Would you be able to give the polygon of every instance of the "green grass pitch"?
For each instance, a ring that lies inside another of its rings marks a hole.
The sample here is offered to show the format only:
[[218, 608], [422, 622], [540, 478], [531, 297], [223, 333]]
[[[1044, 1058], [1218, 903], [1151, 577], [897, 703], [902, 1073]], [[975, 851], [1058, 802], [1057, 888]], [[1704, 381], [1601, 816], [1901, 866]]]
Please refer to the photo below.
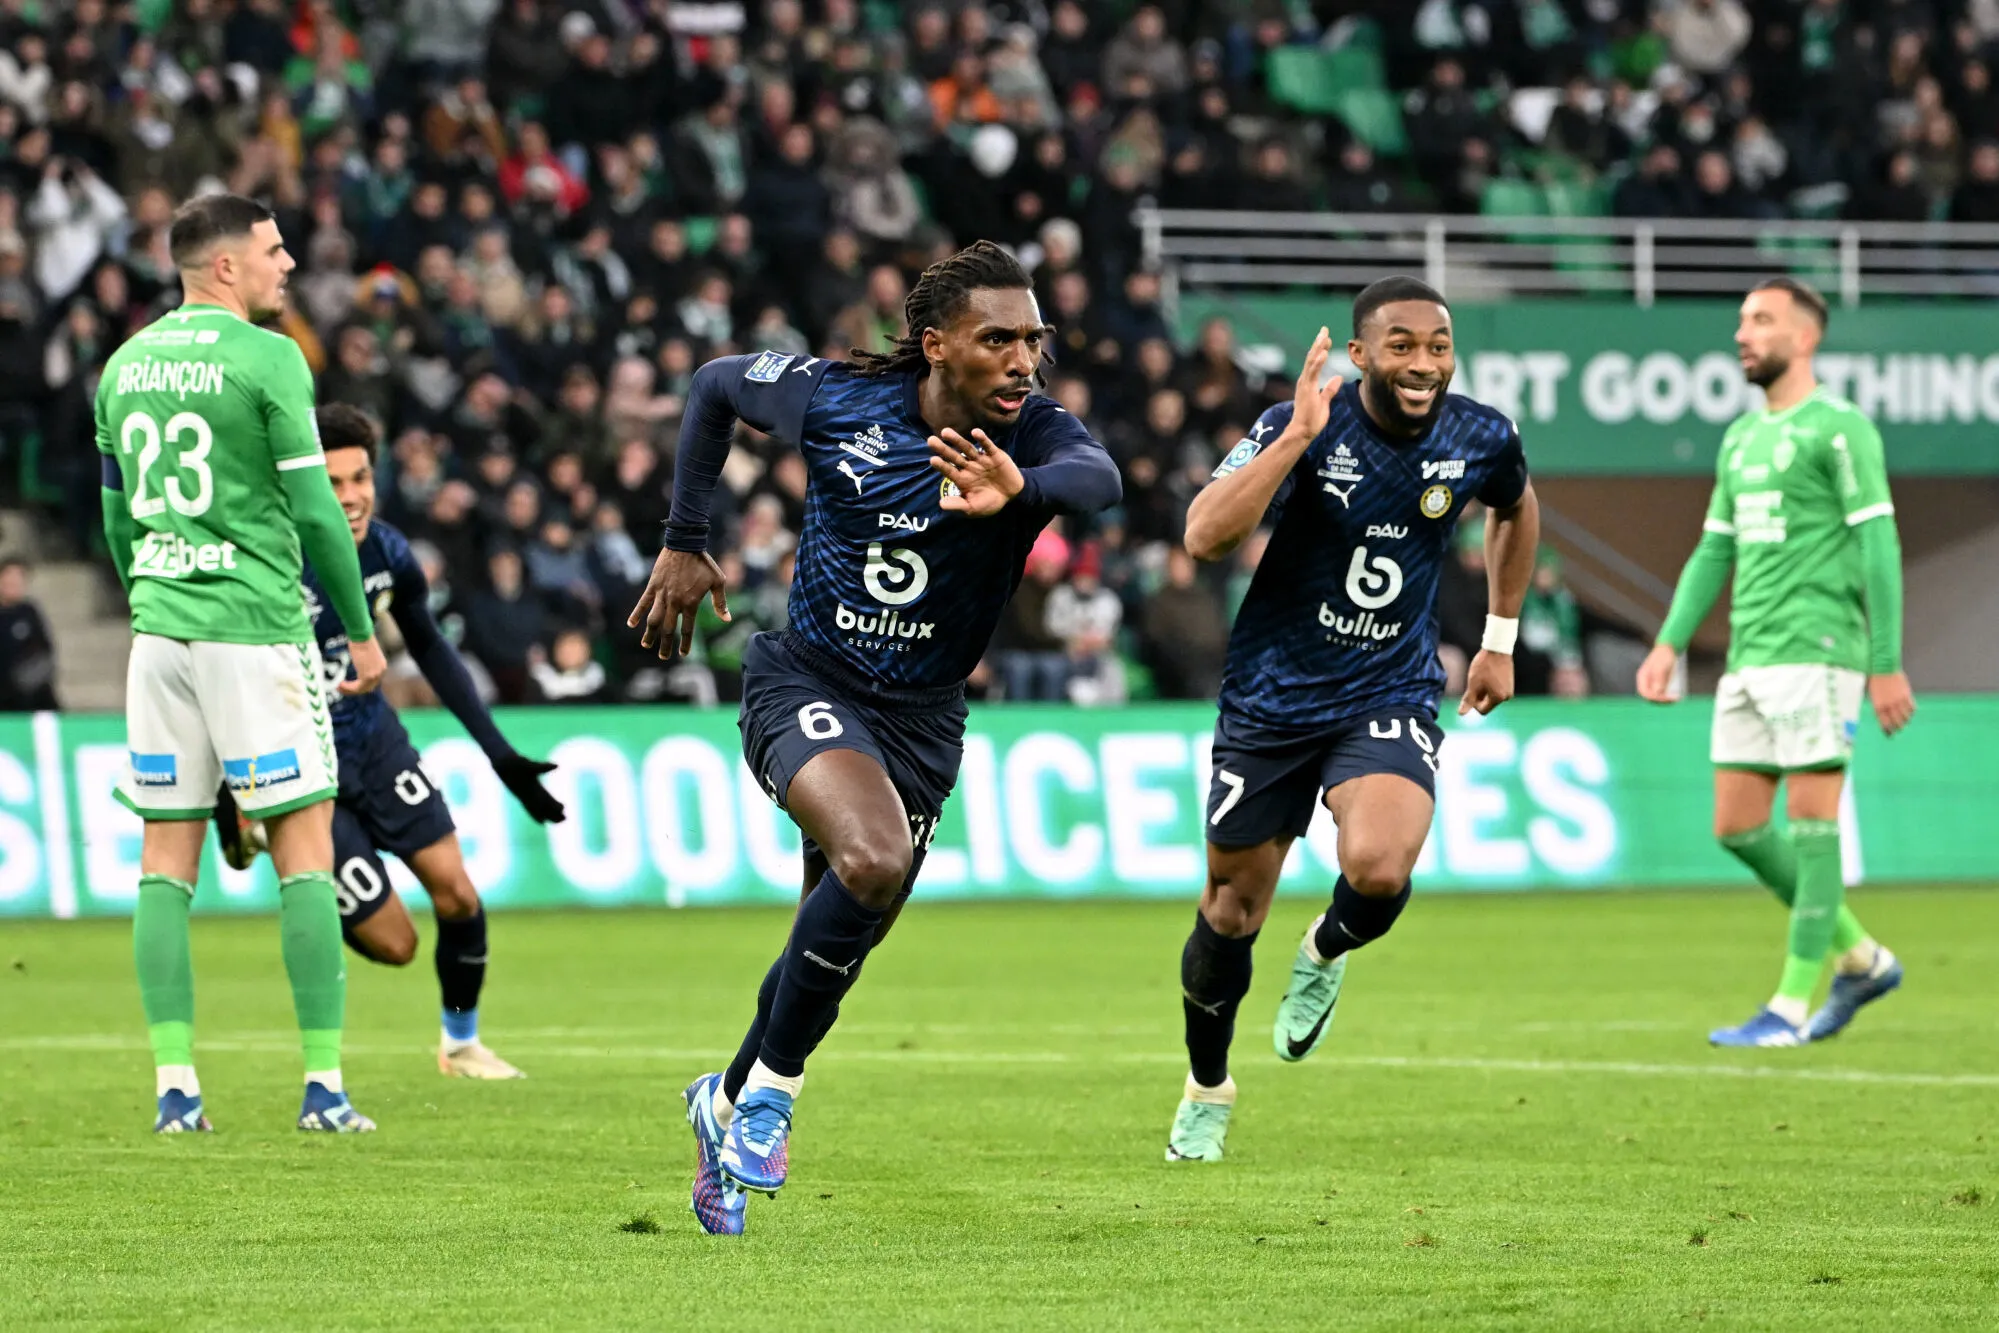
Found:
[[1755, 892], [1420, 897], [1392, 938], [1356, 957], [1334, 1034], [1308, 1063], [1283, 1067], [1269, 1051], [1268, 1024], [1310, 901], [1282, 900], [1266, 932], [1234, 1064], [1241, 1092], [1226, 1163], [1165, 1165], [1161, 1150], [1181, 1084], [1176, 963], [1192, 904], [917, 905], [869, 967], [801, 1098], [791, 1183], [779, 1200], [754, 1199], [747, 1238], [705, 1238], [686, 1209], [691, 1151], [679, 1089], [732, 1050], [786, 918], [777, 910], [499, 916], [485, 1036], [532, 1076], [511, 1086], [449, 1082], [434, 1072], [435, 990], [426, 959], [401, 972], [350, 964], [348, 1086], [382, 1131], [359, 1139], [296, 1133], [298, 1063], [273, 920], [197, 922], [198, 1050], [215, 1136], [153, 1138], [150, 1074], [124, 923], [6, 923], [0, 934], [0, 1328], [484, 1329], [732, 1327], [833, 1328], [1922, 1328], [1999, 1322], [1999, 1073], [1993, 1066], [1992, 978], [1999, 969], [1999, 895], [1935, 889], [1864, 891], [1856, 906], [1909, 965], [1909, 983], [1836, 1043], [1794, 1052], [1711, 1052], [1704, 1032], [1749, 1014], [1777, 976], [1783, 917]]

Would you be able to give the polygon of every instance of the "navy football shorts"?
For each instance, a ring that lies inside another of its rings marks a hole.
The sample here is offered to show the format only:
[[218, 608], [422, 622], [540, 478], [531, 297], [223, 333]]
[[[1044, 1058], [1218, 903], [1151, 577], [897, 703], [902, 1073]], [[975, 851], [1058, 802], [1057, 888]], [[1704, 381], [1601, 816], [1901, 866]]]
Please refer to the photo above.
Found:
[[[927, 848], [960, 769], [967, 712], [961, 690], [920, 691], [901, 697], [856, 688], [843, 672], [788, 635], [765, 632], [753, 637], [744, 654], [739, 722], [745, 760], [773, 801], [783, 809], [791, 782], [813, 757], [830, 750], [851, 750], [867, 755], [883, 768], [909, 816], [913, 849], [920, 855]], [[818, 854], [817, 846], [807, 836], [803, 850], [808, 859]]]
[[1219, 717], [1212, 744], [1212, 773], [1206, 811], [1206, 840], [1212, 844], [1230, 848], [1255, 846], [1279, 837], [1299, 838], [1307, 832], [1323, 792], [1355, 778], [1386, 772], [1406, 777], [1434, 796], [1436, 767], [1444, 737], [1431, 712], [1419, 706], [1390, 706], [1379, 712], [1301, 738], [1276, 735], [1225, 712]]
[[368, 919], [385, 905], [391, 892], [380, 853], [389, 852], [405, 860], [456, 830], [447, 802], [422, 768], [419, 757], [399, 719], [389, 712], [373, 730], [353, 744], [343, 744], [339, 751], [339, 787], [333, 819], [336, 895], [345, 931]]

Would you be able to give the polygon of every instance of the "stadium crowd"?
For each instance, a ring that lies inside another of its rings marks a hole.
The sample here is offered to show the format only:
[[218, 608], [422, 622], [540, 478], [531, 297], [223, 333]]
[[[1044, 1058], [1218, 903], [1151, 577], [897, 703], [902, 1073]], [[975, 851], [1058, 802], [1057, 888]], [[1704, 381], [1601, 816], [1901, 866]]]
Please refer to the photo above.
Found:
[[[1583, 181], [1603, 209], [1634, 215], [1751, 218], [1830, 209], [1857, 218], [1999, 220], [1999, 94], [1991, 85], [1999, 0], [1217, 0], [1209, 3], [568, 0], [0, 0], [0, 430], [14, 474], [89, 547], [97, 511], [90, 413], [96, 370], [121, 337], [177, 300], [165, 226], [177, 199], [221, 187], [268, 198], [300, 263], [285, 329], [304, 346], [324, 400], [358, 404], [384, 426], [379, 511], [419, 541], [439, 611], [504, 700], [728, 699], [748, 634], [781, 622], [806, 479], [801, 460], [746, 431], [727, 472], [725, 563], [734, 621], [704, 623], [696, 659], [663, 671], [622, 624], [656, 549], [688, 378], [709, 357], [754, 347], [829, 356], [893, 341], [906, 288], [925, 263], [980, 235], [1011, 245], [1030, 268], [1059, 344], [1047, 391], [1094, 428], [1124, 469], [1125, 505], [1099, 525], [1045, 534], [977, 687], [995, 696], [1092, 701], [1213, 694], [1229, 621], [1260, 548], [1221, 568], [1196, 567], [1176, 545], [1187, 500], [1263, 406], [1290, 386], [1259, 374], [1226, 321], [1174, 329], [1131, 223], [1139, 199], [1231, 209], [1489, 209], [1495, 181]], [[1522, 685], [1571, 694], [1586, 690], [1576, 606], [1550, 559], [1529, 613]], [[1376, 71], [1386, 92], [1337, 117], [1300, 112], [1299, 52], [1316, 68]], [[1467, 545], [1442, 606], [1447, 663], [1476, 648], [1483, 574]]]

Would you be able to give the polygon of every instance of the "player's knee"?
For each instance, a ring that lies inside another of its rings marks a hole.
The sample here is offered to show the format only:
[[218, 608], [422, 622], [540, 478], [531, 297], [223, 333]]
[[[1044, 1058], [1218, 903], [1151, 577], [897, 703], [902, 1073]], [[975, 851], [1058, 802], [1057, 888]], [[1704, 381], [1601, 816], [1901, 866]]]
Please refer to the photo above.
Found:
[[1202, 916], [1215, 933], [1225, 938], [1241, 938], [1256, 928], [1262, 915], [1257, 895], [1227, 880], [1211, 880], [1209, 890], [1201, 906]]
[[417, 950], [417, 941], [413, 932], [402, 932], [373, 938], [358, 932], [350, 931], [347, 938], [350, 945], [374, 963], [394, 967], [407, 966], [413, 961]]
[[856, 899], [871, 908], [884, 909], [893, 903], [907, 879], [911, 861], [911, 850], [905, 834], [894, 838], [857, 840], [853, 846], [842, 848], [831, 856], [832, 867], [839, 880]]
[[1387, 898], [1397, 896], [1408, 881], [1415, 857], [1404, 849], [1385, 844], [1352, 848], [1342, 859], [1342, 872], [1352, 888], [1364, 897]]
[[481, 904], [476, 890], [469, 880], [461, 876], [456, 881], [448, 881], [430, 889], [433, 909], [440, 920], [467, 920], [479, 912]]

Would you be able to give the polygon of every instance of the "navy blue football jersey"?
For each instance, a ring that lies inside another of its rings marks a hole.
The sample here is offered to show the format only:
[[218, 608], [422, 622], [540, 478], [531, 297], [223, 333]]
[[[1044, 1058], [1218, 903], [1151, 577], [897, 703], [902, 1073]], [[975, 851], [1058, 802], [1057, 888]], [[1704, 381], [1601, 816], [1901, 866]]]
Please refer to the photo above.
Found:
[[[510, 750], [478, 695], [464, 665], [438, 627], [428, 607], [429, 584], [405, 536], [393, 526], [375, 519], [357, 549], [365, 592], [373, 617], [393, 616], [411, 655], [442, 701], [464, 725], [489, 756], [496, 757]], [[379, 690], [352, 696], [337, 692], [338, 683], [354, 678], [347, 634], [308, 560], [303, 577], [305, 604], [322, 656], [337, 750], [344, 756], [395, 713]]]
[[[1108, 507], [1119, 495], [1116, 466], [1082, 423], [1045, 397], [1030, 397], [1011, 428], [987, 432], [1022, 469], [1024, 490], [994, 517], [974, 517], [939, 507], [951, 486], [934, 468], [915, 375], [861, 376], [847, 363], [766, 353], [718, 359], [701, 368], [695, 395], [705, 414], [711, 392], [727, 399], [734, 416], [802, 450], [809, 481], [788, 606], [790, 631], [870, 685], [896, 690], [956, 687], [975, 669], [1020, 578], [1034, 538], [1058, 511]], [[706, 508], [686, 463], [699, 431], [684, 435], [667, 545], [682, 522], [705, 531]]]
[[[1335, 395], [1328, 423], [1279, 487], [1267, 516], [1273, 532], [1232, 629], [1219, 705], [1228, 714], [1276, 732], [1303, 734], [1377, 711], [1385, 705], [1416, 705], [1435, 712], [1445, 677], [1437, 658], [1436, 594], [1459, 514], [1473, 496], [1498, 509], [1518, 503], [1528, 481], [1518, 430], [1504, 414], [1466, 397], [1448, 394], [1435, 423], [1416, 439], [1399, 440], [1380, 432], [1362, 408], [1358, 383], [1348, 383]], [[1292, 402], [1269, 408], [1215, 471], [1223, 477], [1251, 461], [1292, 420]]]

